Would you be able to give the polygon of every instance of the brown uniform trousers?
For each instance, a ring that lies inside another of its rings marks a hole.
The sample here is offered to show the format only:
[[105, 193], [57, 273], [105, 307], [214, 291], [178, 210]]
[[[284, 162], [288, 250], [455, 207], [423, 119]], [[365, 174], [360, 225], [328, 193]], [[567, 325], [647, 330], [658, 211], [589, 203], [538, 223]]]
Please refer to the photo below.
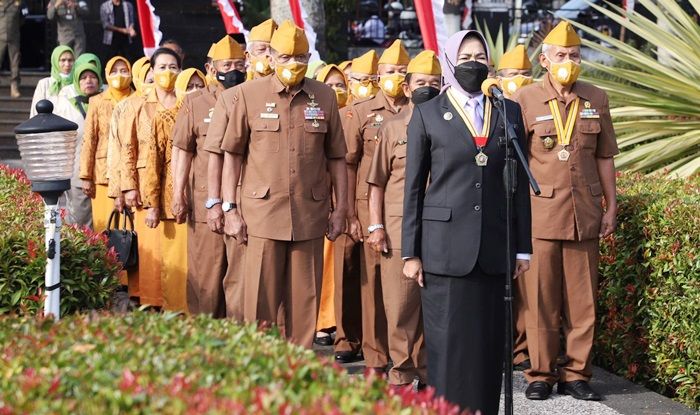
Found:
[[[335, 352], [359, 352], [362, 346], [362, 315], [360, 282], [360, 255], [361, 245], [354, 242], [347, 234], [343, 233], [334, 242], [333, 258], [334, 264], [334, 302], [336, 326], [336, 332], [334, 348]], [[341, 122], [345, 132], [348, 127], [348, 118], [347, 113], [352, 109], [349, 105], [340, 110]]]
[[[323, 267], [323, 237], [328, 225], [330, 206], [327, 160], [345, 158], [346, 151], [334, 91], [315, 80], [305, 79], [297, 92], [290, 94], [274, 74], [245, 83], [221, 94], [214, 109], [215, 117], [225, 113], [228, 119], [221, 150], [244, 156], [245, 172], [242, 182], [240, 212], [247, 225], [249, 239], [245, 257], [245, 296], [244, 315], [246, 320], [276, 323], [281, 305], [285, 311], [285, 334], [293, 342], [311, 349], [315, 331]], [[314, 106], [324, 114], [315, 119], [304, 114]]]
[[[369, 235], [367, 229], [369, 225], [368, 186], [366, 181], [378, 139], [378, 132], [384, 121], [396, 115], [381, 90], [374, 98], [355, 103], [346, 114], [345, 137], [348, 149], [346, 160], [348, 164], [357, 166], [356, 203], [355, 209], [362, 228], [361, 230], [365, 240]], [[362, 349], [367, 367], [377, 368], [386, 366], [388, 362], [387, 322], [384, 308], [381, 282], [380, 255], [367, 245], [362, 243], [360, 266], [362, 317]]]
[[[173, 134], [173, 145], [178, 148], [193, 155], [187, 193], [189, 198], [188, 235], [188, 265], [187, 289], [188, 307], [192, 314], [209, 314], [218, 319], [227, 315], [227, 306], [232, 307], [228, 316], [242, 322], [242, 293], [241, 276], [232, 272], [241, 266], [242, 258], [242, 249], [233, 241], [227, 245], [225, 236], [211, 231], [207, 224], [207, 213], [205, 204], [208, 197], [207, 176], [207, 169], [210, 152], [205, 150], [205, 144], [212, 130], [213, 110], [218, 96], [222, 90], [217, 86], [210, 86], [205, 90], [191, 95], [186, 98], [178, 115]], [[230, 281], [230, 305], [226, 300], [224, 281], [228, 276]], [[219, 146], [223, 131], [221, 131], [216, 142], [216, 150], [220, 152]]]
[[366, 182], [384, 189], [383, 223], [385, 227], [389, 252], [381, 256], [381, 284], [384, 307], [387, 319], [389, 352], [393, 365], [389, 373], [389, 383], [397, 385], [410, 384], [417, 375], [423, 382], [426, 378], [426, 370], [420, 290], [418, 283], [405, 277], [403, 273], [403, 261], [401, 257], [401, 229], [402, 225], [407, 139], [407, 127], [412, 111], [407, 109], [385, 123], [379, 132], [379, 139]]
[[[528, 132], [530, 168], [541, 189], [541, 195], [531, 197], [532, 213], [533, 256], [530, 270], [525, 275], [525, 313], [527, 342], [532, 368], [524, 372], [528, 381], [565, 382], [591, 379], [591, 352], [594, 335], [598, 256], [598, 236], [602, 215], [602, 189], [595, 159], [613, 157], [618, 151], [608, 105], [607, 95], [601, 90], [584, 82], [576, 82], [566, 102], [558, 95], [547, 76], [544, 81], [524, 88], [512, 97], [521, 105], [526, 128]], [[561, 150], [548, 102], [555, 99], [564, 121], [576, 97], [580, 98], [579, 112], [571, 142], [567, 147], [570, 154], [568, 161], [560, 161], [556, 154]], [[563, 320], [566, 345], [567, 363], [556, 372], [556, 361], [560, 340], [561, 319]], [[553, 138], [555, 145], [548, 149], [546, 138]]]
[[0, 67], [2, 67], [6, 50], [8, 51], [10, 63], [11, 82], [18, 87], [20, 82], [20, 59], [21, 55], [20, 50], [20, 1], [16, 0], [0, 0]]

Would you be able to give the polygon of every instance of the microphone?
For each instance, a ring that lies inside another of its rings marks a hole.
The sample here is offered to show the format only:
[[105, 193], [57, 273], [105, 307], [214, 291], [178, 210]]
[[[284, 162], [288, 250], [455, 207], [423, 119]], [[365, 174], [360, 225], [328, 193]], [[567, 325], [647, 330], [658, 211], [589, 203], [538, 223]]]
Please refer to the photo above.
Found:
[[481, 89], [482, 93], [488, 97], [496, 98], [494, 99], [498, 100], [503, 100], [504, 98], [503, 92], [499, 86], [499, 80], [494, 78], [488, 78], [481, 84]]

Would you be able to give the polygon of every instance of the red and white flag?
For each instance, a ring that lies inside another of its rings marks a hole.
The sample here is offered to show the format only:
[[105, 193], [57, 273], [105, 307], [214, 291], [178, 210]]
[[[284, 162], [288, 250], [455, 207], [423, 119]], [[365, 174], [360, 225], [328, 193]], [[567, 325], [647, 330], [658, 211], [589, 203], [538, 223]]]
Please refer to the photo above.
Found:
[[294, 22], [299, 27], [305, 31], [309, 44], [309, 52], [311, 53], [310, 62], [320, 60], [320, 56], [315, 47], [317, 36], [308, 18], [308, 15], [302, 4], [301, 0], [289, 0], [290, 7]]
[[217, 0], [218, 5], [226, 30], [226, 34], [243, 33], [247, 41], [248, 36], [248, 32], [245, 28], [240, 18], [240, 16], [233, 0]]
[[155, 9], [151, 3], [151, 0], [136, 0], [137, 10], [138, 15], [144, 54], [145, 56], [150, 57], [152, 54], [158, 47], [162, 39], [162, 33], [159, 29], [160, 19], [155, 13]]
[[624, 5], [624, 9], [625, 9], [627, 13], [633, 12], [634, 10], [635, 4], [635, 0], [623, 0]]
[[414, 3], [417, 15], [425, 49], [433, 50], [436, 54], [440, 55], [446, 43], [447, 37], [443, 10], [444, 0], [415, 0]]

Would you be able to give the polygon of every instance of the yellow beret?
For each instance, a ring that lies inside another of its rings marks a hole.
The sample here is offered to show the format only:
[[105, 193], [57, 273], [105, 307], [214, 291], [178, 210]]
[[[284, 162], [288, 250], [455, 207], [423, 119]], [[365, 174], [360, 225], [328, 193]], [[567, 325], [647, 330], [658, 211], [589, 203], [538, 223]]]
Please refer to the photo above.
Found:
[[270, 47], [281, 54], [292, 55], [306, 54], [309, 50], [309, 44], [305, 32], [289, 20], [285, 20], [274, 33], [270, 42]]
[[338, 65], [333, 64], [329, 64], [320, 69], [316, 76], [316, 80], [320, 82], [325, 82], [328, 77], [333, 70], [337, 71], [343, 79], [347, 86], [347, 80], [343, 71]]
[[347, 60], [337, 65], [342, 71], [345, 71], [347, 67], [351, 65], [352, 64], [352, 60]]
[[407, 69], [407, 73], [414, 73], [430, 75], [441, 75], [441, 69], [439, 61], [434, 51], [430, 50], [424, 50], [414, 57], [409, 63]]
[[252, 28], [249, 33], [248, 40], [250, 42], [264, 42], [269, 43], [271, 39], [274, 32], [278, 27], [276, 23], [273, 19], [269, 19]]
[[370, 50], [364, 54], [352, 60], [351, 63], [352, 66], [351, 71], [355, 73], [371, 75], [375, 75], [378, 70], [378, 58], [377, 54], [375, 50]]
[[211, 59], [213, 56], [216, 44], [217, 43], [212, 43], [210, 49], [209, 49], [206, 57]]
[[245, 59], [245, 53], [241, 46], [233, 39], [229, 35], [225, 35], [221, 40], [214, 44], [212, 56], [211, 57], [213, 61], [228, 59]]
[[516, 47], [502, 55], [502, 56], [499, 62], [497, 70], [507, 69], [511, 69], [526, 70], [532, 69], [532, 64], [528, 56], [526, 48], [522, 45], [517, 45]]
[[544, 44], [566, 47], [577, 46], [581, 46], [581, 40], [573, 26], [568, 21], [562, 21], [547, 35], [543, 41]]
[[409, 63], [410, 59], [409, 55], [403, 44], [400, 39], [396, 39], [389, 48], [385, 49], [380, 58], [378, 64], [406, 65]]

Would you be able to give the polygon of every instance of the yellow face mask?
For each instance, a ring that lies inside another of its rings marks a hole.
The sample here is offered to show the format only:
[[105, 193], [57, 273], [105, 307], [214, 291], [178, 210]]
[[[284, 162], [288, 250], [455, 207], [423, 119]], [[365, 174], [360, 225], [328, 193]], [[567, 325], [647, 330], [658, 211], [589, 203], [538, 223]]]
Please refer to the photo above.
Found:
[[513, 95], [516, 91], [524, 86], [531, 84], [533, 80], [531, 76], [518, 75], [511, 77], [505, 77], [501, 78], [501, 86], [503, 91], [509, 95]]
[[272, 69], [266, 56], [262, 56], [260, 57], [252, 57], [250, 61], [250, 67], [252, 71], [262, 76], [266, 76], [272, 73]]
[[351, 86], [351, 94], [356, 98], [361, 99], [373, 97], [377, 94], [379, 88], [375, 81], [352, 81]]
[[154, 80], [155, 84], [164, 90], [168, 91], [172, 91], [174, 89], [176, 80], [179, 73], [169, 70], [164, 70], [166, 71], [161, 71], [154, 74]]
[[131, 75], [113, 74], [115, 75], [108, 75], [107, 80], [109, 87], [118, 90], [124, 90], [130, 87], [132, 79]]
[[402, 84], [405, 80], [405, 74], [399, 73], [392, 73], [394, 74], [384, 75], [380, 77], [380, 84], [381, 88], [386, 95], [393, 98], [394, 97], [402, 96], [403, 94]]
[[562, 63], [554, 63], [548, 58], [550, 64], [548, 70], [557, 82], [558, 82], [563, 86], [568, 86], [572, 84], [577, 80], [579, 76], [581, 71], [580, 64], [574, 62], [570, 60]]
[[276, 65], [275, 71], [280, 81], [287, 86], [294, 86], [300, 83], [305, 77], [308, 66], [307, 64], [303, 64], [296, 62], [291, 63], [282, 65], [280, 64]]
[[346, 90], [341, 88], [336, 87], [332, 87], [335, 92], [339, 108], [343, 108], [347, 103], [348, 98], [348, 94]]

